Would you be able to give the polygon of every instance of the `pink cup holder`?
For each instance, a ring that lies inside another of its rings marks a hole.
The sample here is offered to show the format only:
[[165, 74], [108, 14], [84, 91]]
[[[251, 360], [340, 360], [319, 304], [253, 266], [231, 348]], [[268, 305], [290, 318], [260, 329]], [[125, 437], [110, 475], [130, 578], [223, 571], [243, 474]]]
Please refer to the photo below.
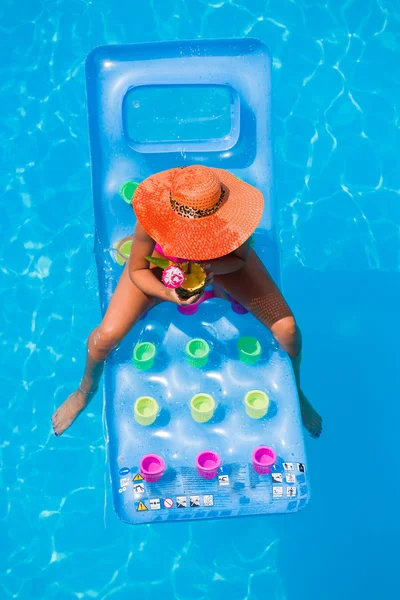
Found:
[[199, 300], [192, 304], [187, 306], [179, 306], [178, 304], [178, 310], [181, 314], [188, 315], [192, 315], [196, 313], [198, 309], [200, 304], [214, 297], [215, 295], [214, 291], [212, 290], [206, 290], [203, 294]]
[[234, 312], [238, 314], [245, 314], [249, 312], [246, 308], [236, 301], [233, 297], [228, 294], [228, 298], [231, 303], [231, 307]]
[[221, 465], [221, 459], [219, 455], [213, 451], [207, 450], [198, 454], [196, 461], [196, 466], [198, 473], [202, 478], [207, 479], [211, 479], [215, 478], [218, 474], [218, 470]]
[[153, 454], [147, 454], [141, 459], [140, 466], [140, 473], [143, 477], [146, 482], [155, 482], [159, 481], [165, 471], [166, 466], [164, 460], [159, 455]]
[[252, 464], [254, 469], [256, 473], [264, 475], [265, 474], [269, 474], [271, 471], [271, 467], [275, 464], [277, 457], [275, 452], [272, 448], [265, 446], [259, 446], [253, 451], [252, 456]]
[[191, 315], [195, 314], [198, 310], [198, 304], [196, 301], [196, 303], [186, 306], [179, 306], [178, 304], [178, 311], [182, 314], [187, 315]]
[[238, 314], [246, 314], [249, 312], [245, 307], [238, 303], [234, 301], [233, 300], [231, 306], [233, 311]]

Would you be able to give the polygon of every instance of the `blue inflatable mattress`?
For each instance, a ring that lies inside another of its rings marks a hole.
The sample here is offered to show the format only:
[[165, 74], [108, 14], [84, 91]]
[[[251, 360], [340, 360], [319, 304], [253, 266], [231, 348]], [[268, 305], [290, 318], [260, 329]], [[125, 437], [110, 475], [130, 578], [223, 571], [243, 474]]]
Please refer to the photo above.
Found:
[[[194, 315], [181, 314], [175, 304], [163, 303], [149, 312], [135, 327], [107, 361], [103, 378], [109, 464], [115, 511], [121, 519], [130, 524], [294, 512], [305, 506], [309, 496], [306, 461], [297, 392], [290, 361], [268, 332], [250, 313], [246, 314], [236, 302], [215, 298], [209, 290]], [[90, 52], [86, 64], [95, 225], [95, 253], [102, 311], [106, 309], [128, 256], [135, 218], [130, 202], [137, 182], [156, 172], [178, 166], [197, 164], [223, 168], [263, 191], [265, 199], [264, 217], [253, 237], [253, 247], [279, 284], [279, 255], [272, 188], [270, 83], [271, 61], [266, 47], [255, 39], [238, 40], [210, 40], [99, 47]]]

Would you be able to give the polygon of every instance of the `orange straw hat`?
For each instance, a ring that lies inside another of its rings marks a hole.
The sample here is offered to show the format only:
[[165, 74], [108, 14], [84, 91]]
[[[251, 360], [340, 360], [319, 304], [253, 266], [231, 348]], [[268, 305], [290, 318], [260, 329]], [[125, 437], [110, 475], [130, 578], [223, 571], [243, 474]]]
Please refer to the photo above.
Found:
[[262, 193], [254, 187], [240, 180], [225, 170], [196, 165], [186, 167], [170, 169], [148, 177], [137, 187], [132, 200], [134, 210], [139, 221], [146, 232], [160, 245], [167, 256], [176, 256], [194, 260], [210, 260], [233, 252], [249, 238], [259, 223], [262, 215], [264, 202]]

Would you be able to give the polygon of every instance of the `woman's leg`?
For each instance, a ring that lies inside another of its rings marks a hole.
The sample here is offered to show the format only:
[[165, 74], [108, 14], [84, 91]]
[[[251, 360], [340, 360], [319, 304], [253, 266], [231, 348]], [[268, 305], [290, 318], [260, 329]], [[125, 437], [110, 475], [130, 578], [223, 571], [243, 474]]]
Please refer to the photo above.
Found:
[[159, 301], [144, 294], [131, 282], [128, 271], [128, 267], [126, 266], [117, 285], [101, 324], [92, 331], [88, 340], [86, 364], [82, 380], [77, 390], [73, 392], [55, 412], [52, 418], [53, 429], [56, 436], [61, 435], [87, 406], [97, 390], [104, 366], [104, 362], [111, 353], [145, 312], [152, 308]]
[[302, 344], [301, 333], [290, 309], [284, 298], [256, 253], [252, 249], [245, 266], [238, 272], [214, 277], [214, 283], [222, 288], [238, 302], [248, 310], [270, 330], [283, 349], [288, 353], [291, 358], [299, 394], [303, 424], [313, 437], [318, 437], [322, 429], [322, 420], [303, 393], [300, 384], [300, 369]]

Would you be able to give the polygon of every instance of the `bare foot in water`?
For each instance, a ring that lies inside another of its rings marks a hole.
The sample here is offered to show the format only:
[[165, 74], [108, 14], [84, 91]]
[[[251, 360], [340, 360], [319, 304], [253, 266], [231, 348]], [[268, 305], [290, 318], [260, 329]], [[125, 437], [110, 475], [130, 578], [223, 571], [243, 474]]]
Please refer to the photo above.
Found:
[[322, 418], [313, 407], [306, 397], [301, 389], [299, 393], [301, 412], [303, 425], [309, 433], [313, 438], [317, 438], [321, 435], [322, 429]]
[[80, 390], [78, 389], [70, 395], [58, 409], [54, 413], [52, 417], [52, 423], [55, 436], [60, 436], [76, 419], [82, 411], [86, 408], [95, 392], [89, 394], [85, 394]]

